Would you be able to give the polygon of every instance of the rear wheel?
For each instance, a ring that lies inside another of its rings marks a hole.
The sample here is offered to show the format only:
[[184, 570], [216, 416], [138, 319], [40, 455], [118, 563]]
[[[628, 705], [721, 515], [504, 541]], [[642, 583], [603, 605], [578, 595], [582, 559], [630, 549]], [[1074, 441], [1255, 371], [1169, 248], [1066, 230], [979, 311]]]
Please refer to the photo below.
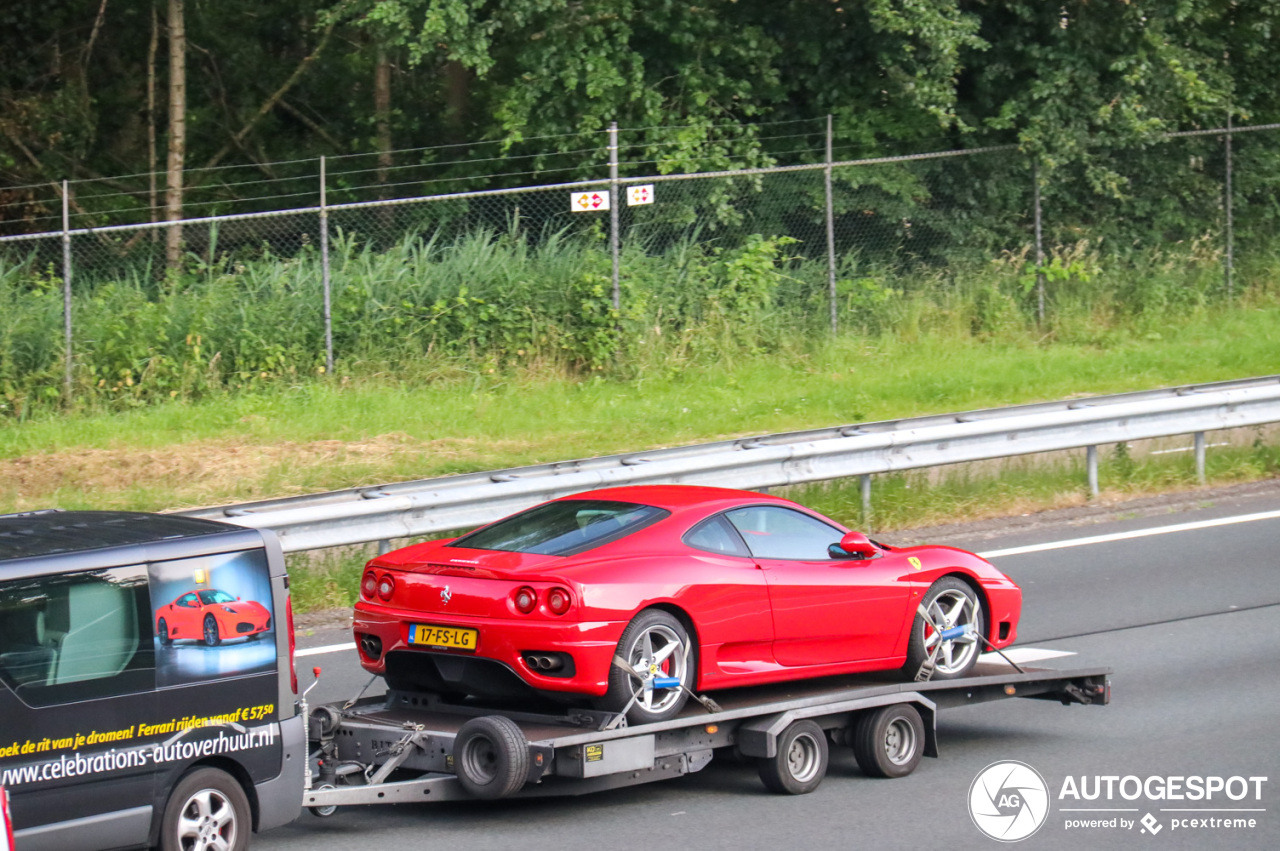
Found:
[[251, 825], [249, 804], [244, 791], [236, 780], [220, 769], [200, 768], [186, 774], [174, 788], [165, 809], [161, 827], [160, 848], [164, 851], [244, 851], [248, 848]]
[[776, 756], [758, 759], [758, 773], [765, 786], [771, 791], [782, 794], [805, 794], [816, 789], [824, 777], [827, 770], [829, 754], [827, 739], [822, 729], [813, 721], [804, 720], [792, 723], [778, 736]]
[[[930, 614], [930, 620], [926, 620], [917, 612], [912, 627], [904, 673], [913, 679], [932, 654], [934, 667], [932, 679], [952, 679], [964, 676], [976, 665], [984, 626], [982, 607], [976, 591], [966, 583], [953, 577], [944, 577], [930, 586], [923, 599], [922, 606]], [[947, 631], [967, 626], [964, 634], [951, 638], [944, 638], [942, 630]]]
[[853, 728], [852, 743], [855, 757], [861, 769], [869, 776], [885, 778], [901, 777], [913, 772], [922, 758], [925, 739], [924, 725], [919, 712], [909, 704], [897, 704], [863, 712], [858, 718]]
[[[696, 653], [686, 629], [676, 617], [662, 610], [650, 609], [642, 612], [626, 627], [619, 641], [614, 663], [610, 669], [608, 691], [598, 704], [601, 709], [612, 712], [626, 711], [629, 724], [642, 724], [666, 720], [677, 715], [686, 703], [689, 689], [693, 688]], [[675, 687], [670, 681], [678, 682], [681, 687]]]

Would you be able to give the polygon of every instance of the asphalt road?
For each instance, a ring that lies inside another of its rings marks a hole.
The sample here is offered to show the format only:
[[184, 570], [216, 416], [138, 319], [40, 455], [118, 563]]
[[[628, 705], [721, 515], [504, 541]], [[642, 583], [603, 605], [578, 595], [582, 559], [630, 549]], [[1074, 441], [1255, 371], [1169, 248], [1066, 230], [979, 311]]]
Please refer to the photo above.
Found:
[[[1100, 709], [1018, 699], [944, 711], [939, 718], [940, 759], [928, 759], [908, 778], [881, 781], [862, 776], [849, 751], [834, 747], [828, 777], [812, 795], [792, 797], [766, 793], [751, 766], [716, 760], [700, 773], [664, 782], [578, 798], [349, 808], [326, 820], [305, 813], [297, 822], [254, 838], [261, 851], [448, 848], [452, 851], [677, 847], [696, 849], [901, 848], [994, 849], [1002, 844], [981, 834], [969, 813], [969, 792], [977, 774], [995, 761], [1016, 760], [1036, 768], [1048, 786], [1051, 809], [1039, 831], [1016, 845], [1027, 848], [1260, 849], [1280, 845], [1280, 521], [1274, 518], [993, 557], [1025, 590], [1019, 645], [1074, 653], [1042, 664], [1057, 667], [1109, 666], [1114, 668], [1112, 705]], [[1244, 504], [1072, 528], [1047, 528], [986, 539], [972, 548], [987, 552], [1278, 510], [1280, 499], [1268, 497]], [[1097, 776], [1159, 778], [1148, 786], [1155, 793], [1164, 777], [1268, 778], [1249, 782], [1247, 797], [1235, 801], [1218, 791], [1211, 800], [1124, 799], [1135, 783], [1119, 781], [1110, 801], [1063, 797], [1068, 778], [1092, 792]], [[314, 695], [325, 701], [349, 697], [364, 679], [352, 651], [301, 658], [299, 666], [324, 665], [326, 673]], [[1189, 819], [1253, 819], [1253, 827], [1194, 827]], [[325, 646], [348, 638], [337, 629], [306, 636], [301, 646]], [[1078, 819], [1133, 824], [1073, 827]], [[1154, 818], [1155, 832], [1141, 832], [1147, 814]], [[1107, 812], [1073, 811], [1107, 807]]]

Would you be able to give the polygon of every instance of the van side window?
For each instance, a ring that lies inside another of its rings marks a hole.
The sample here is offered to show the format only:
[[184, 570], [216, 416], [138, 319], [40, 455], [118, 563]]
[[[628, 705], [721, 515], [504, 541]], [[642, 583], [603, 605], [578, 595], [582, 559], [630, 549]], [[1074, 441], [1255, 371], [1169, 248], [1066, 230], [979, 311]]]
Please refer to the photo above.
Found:
[[27, 705], [42, 706], [150, 690], [155, 687], [154, 652], [146, 566], [139, 565], [62, 575], [32, 577], [0, 583], [0, 677]]

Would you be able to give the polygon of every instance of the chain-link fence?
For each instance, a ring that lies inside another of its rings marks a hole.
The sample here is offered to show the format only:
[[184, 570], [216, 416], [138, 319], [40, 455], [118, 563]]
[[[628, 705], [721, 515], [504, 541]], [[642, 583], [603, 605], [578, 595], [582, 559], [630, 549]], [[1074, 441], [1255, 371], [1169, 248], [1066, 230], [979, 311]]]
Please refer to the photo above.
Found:
[[[730, 336], [752, 322], [792, 334], [881, 327], [895, 316], [881, 307], [925, 290], [951, 298], [962, 280], [977, 281], [974, 298], [1031, 316], [1037, 323], [1110, 297], [1131, 306], [1190, 303], [1231, 295], [1275, 268], [1278, 180], [1275, 125], [1174, 134], [1142, 149], [1105, 150], [1050, 171], [1010, 146], [855, 160], [837, 159], [827, 122], [794, 122], [773, 132], [744, 133], [698, 157], [663, 159], [671, 128], [587, 138], [576, 151], [513, 157], [529, 170], [500, 174], [498, 182], [551, 173], [593, 177], [548, 185], [388, 197], [415, 189], [475, 185], [477, 174], [447, 177], [423, 169], [457, 168], [444, 151], [422, 153], [414, 164], [358, 163], [335, 171], [325, 162], [293, 166], [311, 189], [255, 198], [254, 204], [306, 196], [305, 208], [89, 227], [76, 225], [102, 220], [76, 204], [76, 187], [61, 187], [62, 230], [0, 236], [0, 389], [10, 401], [34, 392], [71, 397], [78, 383], [129, 398], [136, 387], [178, 395], [213, 380], [246, 385], [285, 373], [332, 371], [344, 358], [386, 358], [370, 341], [394, 339], [408, 351], [495, 360], [553, 348], [578, 365], [596, 366], [618, 353], [616, 338], [627, 323], [676, 336], [714, 325]], [[1105, 292], [1097, 286], [1104, 258], [1123, 260], [1128, 278]], [[753, 159], [763, 165], [674, 173], [679, 167], [740, 165]]]

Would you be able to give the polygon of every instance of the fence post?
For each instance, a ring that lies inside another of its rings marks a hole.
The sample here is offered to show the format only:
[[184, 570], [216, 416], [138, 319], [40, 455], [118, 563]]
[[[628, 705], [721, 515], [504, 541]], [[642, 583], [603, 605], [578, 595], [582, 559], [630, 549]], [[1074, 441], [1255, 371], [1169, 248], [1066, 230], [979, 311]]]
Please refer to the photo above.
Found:
[[1045, 318], [1045, 277], [1043, 269], [1044, 257], [1042, 238], [1042, 213], [1040, 191], [1040, 186], [1038, 178], [1038, 161], [1033, 159], [1032, 166], [1034, 221], [1034, 227], [1036, 262], [1037, 310], [1038, 325], [1044, 326]]
[[72, 398], [73, 362], [72, 300], [71, 289], [72, 273], [71, 250], [71, 238], [69, 230], [69, 184], [65, 178], [62, 183], [63, 270], [64, 332], [64, 404], [69, 404]]
[[331, 299], [331, 289], [328, 223], [326, 196], [326, 158], [322, 155], [320, 159], [320, 240], [323, 294], [323, 315], [326, 357], [326, 375], [332, 375], [334, 368]]
[[619, 229], [619, 209], [621, 202], [618, 191], [618, 150], [617, 121], [610, 123], [608, 140], [610, 181], [609, 187], [610, 201], [610, 246], [612, 262], [612, 302], [615, 310], [620, 310], [619, 255], [620, 250]]
[[833, 188], [833, 117], [829, 113], [827, 117], [825, 152], [826, 166], [824, 171], [825, 181], [825, 203], [830, 316], [831, 333], [834, 337], [838, 331], [838, 316], [836, 278], [836, 265], [834, 231]]
[[1225, 152], [1225, 175], [1224, 196], [1226, 241], [1225, 264], [1225, 280], [1228, 301], [1233, 298], [1233, 254], [1234, 244], [1233, 221], [1233, 186], [1232, 113], [1229, 108], [1227, 116], [1227, 131], [1224, 142]]

